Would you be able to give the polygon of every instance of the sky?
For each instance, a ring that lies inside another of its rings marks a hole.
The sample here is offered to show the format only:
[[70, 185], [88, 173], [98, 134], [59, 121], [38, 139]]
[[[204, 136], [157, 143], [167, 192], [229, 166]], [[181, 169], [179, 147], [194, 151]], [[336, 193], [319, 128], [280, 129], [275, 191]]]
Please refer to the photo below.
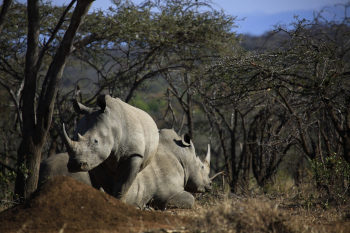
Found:
[[[237, 23], [238, 28], [234, 29], [235, 32], [246, 34], [257, 35], [255, 36], [261, 35], [265, 32], [274, 29], [274, 25], [279, 24], [288, 25], [295, 21], [294, 16], [298, 15], [300, 20], [304, 18], [311, 20], [313, 17], [314, 12], [318, 12], [323, 9], [328, 10], [324, 13], [330, 20], [335, 14], [338, 16], [344, 15], [344, 8], [334, 5], [341, 4], [345, 4], [350, 1], [350, 0], [212, 0], [215, 4], [216, 9], [222, 9], [227, 15], [237, 16]], [[112, 5], [110, 0], [95, 0], [91, 10], [96, 9], [106, 9]], [[68, 0], [52, 0], [53, 4], [57, 3], [58, 5], [67, 4], [71, 1]], [[143, 2], [143, 0], [131, 0], [136, 4]], [[26, 2], [26, 0], [19, 0], [19, 2]], [[350, 15], [350, 8], [347, 13]]]

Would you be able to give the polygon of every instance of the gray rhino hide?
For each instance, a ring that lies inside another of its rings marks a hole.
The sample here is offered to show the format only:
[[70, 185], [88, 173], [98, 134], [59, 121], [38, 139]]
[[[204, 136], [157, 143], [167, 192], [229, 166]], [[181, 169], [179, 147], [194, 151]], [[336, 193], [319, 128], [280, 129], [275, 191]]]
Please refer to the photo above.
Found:
[[205, 192], [211, 190], [211, 181], [209, 177], [210, 167], [210, 152], [208, 151], [209, 155], [202, 163], [196, 155], [194, 147], [187, 134], [181, 138], [172, 130], [166, 129], [160, 130], [160, 140], [158, 149], [156, 155], [156, 159], [151, 162], [148, 167], [139, 173], [126, 196], [126, 203], [143, 208], [147, 203], [151, 201], [151, 205], [161, 209], [169, 207], [188, 208], [192, 208], [194, 204], [194, 197], [186, 191], [197, 193]]
[[74, 141], [70, 140], [64, 129], [65, 141], [69, 155], [68, 170], [71, 172], [90, 171], [98, 166], [100, 167], [96, 169], [114, 179], [113, 192], [114, 196], [123, 200], [138, 172], [149, 164], [156, 152], [158, 146], [159, 138], [158, 129], [153, 119], [147, 113], [124, 102], [117, 98], [113, 98], [107, 95], [105, 96], [100, 96], [97, 101], [99, 108], [91, 109], [75, 101], [74, 108], [78, 113], [84, 113], [85, 115], [79, 122], [75, 132]]

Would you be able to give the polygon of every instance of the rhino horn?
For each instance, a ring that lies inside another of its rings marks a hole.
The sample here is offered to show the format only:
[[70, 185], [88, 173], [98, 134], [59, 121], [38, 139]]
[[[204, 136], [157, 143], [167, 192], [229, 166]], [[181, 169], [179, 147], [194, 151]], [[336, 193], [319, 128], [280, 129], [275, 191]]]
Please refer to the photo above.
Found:
[[63, 124], [63, 129], [64, 139], [63, 141], [65, 142], [68, 152], [68, 154], [71, 154], [73, 151], [75, 146], [75, 142], [70, 139], [67, 133], [65, 128], [65, 124]]
[[226, 172], [222, 171], [217, 173], [211, 177], [210, 176], [210, 180], [216, 179], [215, 178], [219, 175], [225, 175], [225, 173]]
[[91, 108], [87, 107], [80, 103], [75, 99], [72, 99], [73, 105], [73, 107], [76, 113], [80, 114], [84, 114], [85, 115], [90, 113], [93, 112], [93, 108]]
[[77, 134], [78, 136], [78, 141], [82, 141], [86, 139], [79, 133]]
[[204, 162], [206, 162], [210, 168], [210, 159], [211, 155], [210, 148], [210, 144], [208, 144], [206, 158], [205, 156]]

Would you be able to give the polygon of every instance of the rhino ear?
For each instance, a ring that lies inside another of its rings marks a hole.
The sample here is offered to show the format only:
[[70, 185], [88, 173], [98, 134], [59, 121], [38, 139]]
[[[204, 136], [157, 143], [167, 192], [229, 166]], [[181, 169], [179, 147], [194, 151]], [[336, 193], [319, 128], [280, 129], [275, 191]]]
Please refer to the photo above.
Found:
[[182, 135], [181, 138], [183, 145], [188, 146], [192, 145], [191, 144], [191, 138], [190, 134], [186, 133]]
[[97, 99], [97, 104], [103, 111], [106, 107], [106, 95], [100, 95]]
[[76, 113], [80, 114], [84, 114], [85, 115], [90, 113], [93, 112], [93, 109], [85, 106], [77, 101], [76, 99], [72, 99], [71, 101], [73, 102], [73, 107], [76, 112]]

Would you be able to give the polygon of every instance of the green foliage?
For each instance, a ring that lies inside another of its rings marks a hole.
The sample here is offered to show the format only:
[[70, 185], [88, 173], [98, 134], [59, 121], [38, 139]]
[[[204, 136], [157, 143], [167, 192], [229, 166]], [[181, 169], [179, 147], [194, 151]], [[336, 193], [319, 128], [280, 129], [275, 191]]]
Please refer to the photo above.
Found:
[[340, 156], [335, 155], [330, 157], [325, 158], [324, 164], [316, 159], [310, 161], [311, 165], [312, 172], [315, 178], [316, 183], [319, 189], [327, 194], [327, 200], [322, 203], [326, 206], [328, 206], [330, 202], [336, 202], [336, 204], [341, 204], [349, 199], [350, 177], [350, 165]]
[[136, 107], [141, 109], [150, 114], [156, 113], [160, 111], [160, 109], [164, 107], [166, 103], [163, 100], [159, 99], [150, 99], [148, 102], [139, 95], [138, 95], [134, 97], [130, 103], [131, 104]]
[[11, 172], [7, 173], [0, 172], [0, 182], [1, 188], [5, 188], [6, 190], [9, 186], [9, 184], [15, 180], [16, 176], [15, 172]]
[[18, 198], [14, 193], [13, 190], [13, 185], [15, 181], [16, 177], [16, 173], [15, 172], [11, 172], [7, 173], [0, 172], [0, 211], [3, 211], [1, 210], [6, 209], [14, 205], [15, 204], [19, 203]]
[[52, 178], [49, 176], [45, 176], [43, 180], [42, 179], [41, 184], [43, 184]]

